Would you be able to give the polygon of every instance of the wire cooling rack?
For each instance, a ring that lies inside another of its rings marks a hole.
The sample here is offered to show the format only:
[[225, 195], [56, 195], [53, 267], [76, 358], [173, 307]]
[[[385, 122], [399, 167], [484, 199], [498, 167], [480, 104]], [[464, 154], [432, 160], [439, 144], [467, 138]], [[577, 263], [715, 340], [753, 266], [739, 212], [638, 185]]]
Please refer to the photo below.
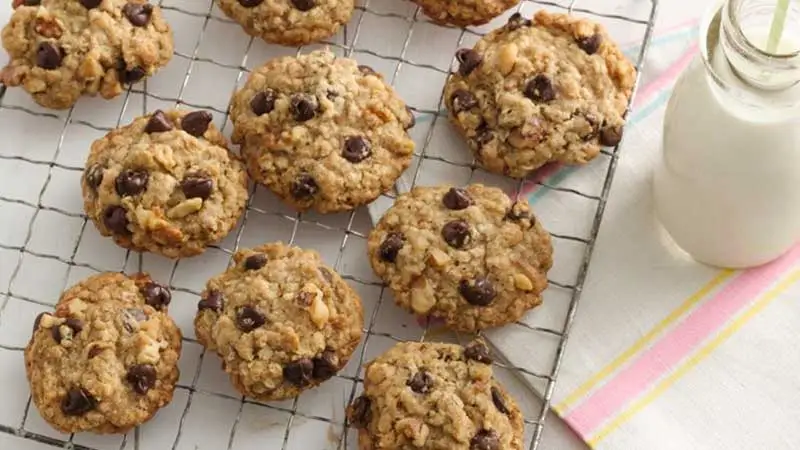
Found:
[[[442, 332], [431, 324], [421, 324], [386, 300], [388, 293], [373, 275], [364, 256], [371, 220], [365, 209], [339, 215], [298, 214], [286, 208], [266, 190], [254, 186], [242, 222], [227, 239], [200, 257], [176, 261], [121, 250], [97, 234], [82, 212], [78, 181], [90, 142], [116, 126], [158, 108], [181, 107], [211, 110], [218, 125], [228, 134], [227, 102], [233, 89], [225, 81], [240, 85], [249, 71], [270, 57], [310, 51], [320, 45], [294, 49], [267, 45], [246, 35], [207, 0], [160, 0], [161, 5], [176, 34], [176, 53], [169, 66], [144, 84], [135, 86], [115, 101], [85, 99], [66, 112], [38, 108], [21, 90], [0, 87], [0, 179], [0, 357], [0, 448], [141, 449], [257, 449], [311, 450], [356, 448], [354, 431], [345, 425], [344, 408], [360, 391], [364, 363], [398, 341], [417, 339], [463, 342], [470, 338]], [[442, 107], [441, 89], [458, 47], [470, 46], [484, 33], [504, 23], [513, 11], [529, 16], [537, 9], [544, 8], [590, 17], [605, 24], [617, 40], [637, 43], [632, 56], [639, 70], [644, 62], [658, 7], [658, 0], [631, 0], [626, 4], [569, 0], [558, 2], [523, 0], [519, 6], [487, 26], [463, 30], [431, 24], [416, 6], [401, 0], [361, 0], [348, 27], [324, 45], [341, 55], [354, 57], [383, 73], [414, 110], [418, 123], [412, 132], [418, 147], [413, 164], [403, 179], [410, 185], [446, 181], [483, 182], [502, 185], [519, 196], [536, 187], [561, 201], [580, 201], [587, 204], [583, 217], [549, 221], [545, 206], [536, 211], [555, 237], [556, 263], [565, 260], [562, 280], [551, 278], [544, 305], [533, 313], [533, 320], [517, 323], [525, 338], [550, 347], [530, 364], [496, 363], [498, 375], [517, 399], [526, 417], [526, 449], [539, 448], [564, 350], [576, 311], [618, 159], [618, 148], [605, 150], [591, 168], [604, 174], [596, 188], [541, 181], [512, 182], [477, 169], [457, 137], [451, 136]], [[52, 307], [63, 289], [90, 274], [105, 270], [131, 272], [144, 269], [173, 289], [171, 313], [185, 333], [179, 384], [173, 402], [148, 423], [125, 436], [63, 435], [49, 428], [32, 405], [25, 381], [22, 353], [35, 315]], [[205, 280], [224, 269], [237, 249], [275, 240], [317, 249], [363, 297], [367, 321], [364, 338], [349, 365], [328, 383], [291, 401], [265, 404], [240, 397], [230, 386], [215, 356], [206, 353], [193, 337], [191, 320]], [[585, 221], [583, 231], [558, 232], [559, 224]], [[376, 217], [391, 201], [392, 194], [369, 207]], [[441, 149], [450, 146], [459, 149], [456, 157]]]

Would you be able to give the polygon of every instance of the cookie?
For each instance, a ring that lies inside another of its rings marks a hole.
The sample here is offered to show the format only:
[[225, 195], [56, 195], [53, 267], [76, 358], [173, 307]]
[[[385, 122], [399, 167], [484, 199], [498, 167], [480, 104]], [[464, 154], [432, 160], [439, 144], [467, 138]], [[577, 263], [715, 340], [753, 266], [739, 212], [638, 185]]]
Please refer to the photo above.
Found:
[[275, 243], [237, 252], [233, 258], [235, 264], [225, 272], [211, 279], [202, 295], [194, 323], [196, 335], [201, 344], [218, 354], [235, 388], [244, 395], [263, 401], [279, 400], [294, 397], [332, 377], [345, 366], [359, 342], [363, 325], [363, 313], [360, 299], [354, 290], [334, 271], [325, 265], [316, 252]]
[[223, 239], [236, 224], [244, 209], [248, 198], [246, 172], [242, 163], [228, 151], [225, 138], [211, 122], [211, 114], [204, 111], [189, 112], [176, 110], [160, 111], [135, 119], [131, 124], [114, 130], [93, 143], [81, 181], [86, 213], [103, 236], [112, 236], [117, 245], [138, 251], [149, 251], [173, 258], [192, 256], [203, 252], [206, 247]]
[[415, 3], [420, 6], [428, 17], [433, 21], [439, 24], [446, 25], [454, 25], [464, 27], [486, 24], [494, 18], [500, 15], [505, 11], [518, 4], [520, 0], [411, 0]]
[[170, 402], [179, 376], [178, 361], [181, 350], [181, 333], [166, 311], [172, 295], [168, 289], [145, 274], [130, 276], [108, 272], [89, 277], [64, 292], [56, 305], [55, 313], [40, 313], [33, 325], [33, 334], [24, 352], [27, 376], [33, 401], [44, 419], [61, 432], [123, 433], [147, 421], [160, 409]]
[[514, 177], [524, 177], [548, 162], [575, 164], [586, 163], [598, 154], [602, 146], [614, 146], [621, 141], [625, 113], [636, 78], [635, 69], [601, 26], [586, 19], [539, 11], [530, 22], [518, 14], [511, 17], [508, 24], [482, 38], [473, 49], [458, 50], [459, 69], [446, 81], [445, 100], [451, 121], [466, 139], [478, 162], [489, 171]]
[[9, 62], [0, 72], [0, 81], [7, 86], [21, 86], [33, 96], [34, 101], [47, 108], [64, 109], [73, 106], [81, 95], [100, 95], [107, 99], [118, 96], [127, 85], [141, 81], [168, 63], [173, 54], [173, 38], [171, 29], [164, 19], [161, 9], [145, 0], [13, 0], [14, 11], [9, 22], [2, 31], [2, 43], [9, 56]]
[[261, 38], [271, 43], [293, 46], [298, 46], [322, 40], [335, 34], [351, 18], [354, 8], [354, 0], [216, 0], [219, 7], [232, 19], [241, 25], [248, 34]]
[[454, 344], [409, 342], [398, 344], [365, 366], [364, 394], [355, 399], [348, 409], [348, 422], [359, 430], [359, 450], [392, 449], [507, 450], [521, 450], [523, 445], [523, 417], [515, 402], [494, 378], [488, 349], [482, 341], [475, 341], [464, 348]]
[[411, 162], [414, 144], [407, 131], [414, 123], [414, 116], [405, 104], [379, 74], [351, 59], [338, 57], [328, 51], [317, 51], [306, 55], [273, 59], [253, 72], [243, 88], [234, 94], [230, 110], [234, 126], [233, 141], [241, 146], [241, 151], [252, 177], [269, 188], [285, 201], [301, 211], [312, 209], [324, 213], [349, 210], [372, 201], [390, 188]]
[[546, 273], [552, 265], [552, 247], [550, 237], [535, 218], [526, 200], [513, 201], [500, 189], [475, 184], [462, 188], [446, 186], [413, 188], [409, 193], [400, 195], [369, 235], [368, 246], [370, 261], [375, 272], [391, 289], [398, 305], [414, 314], [442, 319], [450, 329], [470, 332], [514, 322], [530, 309], [541, 304], [541, 294], [547, 285]]

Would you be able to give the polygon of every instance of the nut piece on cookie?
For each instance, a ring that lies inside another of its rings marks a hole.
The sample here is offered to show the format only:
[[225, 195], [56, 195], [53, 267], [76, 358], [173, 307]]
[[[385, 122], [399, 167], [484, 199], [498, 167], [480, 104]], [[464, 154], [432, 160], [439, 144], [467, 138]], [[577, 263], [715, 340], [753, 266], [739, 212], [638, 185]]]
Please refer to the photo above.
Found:
[[39, 314], [34, 323], [32, 336], [24, 352], [27, 377], [30, 384], [32, 399], [45, 421], [61, 432], [123, 433], [147, 421], [160, 409], [170, 402], [179, 376], [178, 361], [181, 350], [181, 332], [166, 311], [172, 295], [167, 287], [154, 281], [146, 274], [128, 276], [118, 273], [103, 273], [85, 279], [64, 292], [56, 305], [55, 312]]
[[421, 7], [427, 16], [429, 16], [433, 22], [444, 25], [454, 25], [462, 27], [486, 24], [494, 18], [500, 15], [505, 11], [518, 4], [520, 0], [411, 0]]
[[369, 235], [368, 250], [371, 264], [375, 272], [393, 291], [396, 303], [413, 314], [443, 319], [448, 327], [455, 330], [472, 332], [513, 322], [542, 302], [541, 294], [547, 285], [547, 272], [552, 265], [552, 247], [550, 237], [535, 218], [525, 200], [512, 201], [504, 192], [497, 188], [474, 184], [463, 188], [444, 186], [414, 188], [411, 192], [400, 195]]
[[212, 115], [205, 111], [159, 110], [149, 115], [135, 119], [131, 124], [114, 130], [92, 144], [81, 182], [85, 211], [102, 235], [112, 237], [119, 246], [139, 251], [149, 251], [173, 258], [192, 256], [203, 252], [207, 246], [222, 240], [234, 226], [243, 212], [248, 197], [246, 171], [239, 159], [228, 150], [226, 140], [212, 123]]
[[332, 377], [346, 365], [361, 337], [363, 322], [362, 304], [358, 295], [336, 272], [324, 265], [318, 253], [276, 243], [238, 251], [234, 256], [234, 266], [209, 281], [199, 303], [194, 323], [196, 335], [201, 344], [217, 353], [235, 388], [244, 395], [263, 401], [279, 400], [294, 397]]
[[241, 146], [242, 155], [253, 178], [273, 191], [277, 196], [300, 211], [313, 210], [323, 213], [346, 211], [371, 202], [390, 189], [411, 161], [414, 144], [407, 131], [414, 125], [414, 115], [390, 85], [370, 67], [360, 65], [353, 59], [338, 57], [326, 50], [299, 56], [273, 59], [252, 73], [242, 89], [236, 92], [231, 101], [230, 114], [234, 127], [232, 140]]
[[404, 449], [495, 450], [521, 450], [523, 446], [523, 417], [516, 403], [494, 377], [488, 352], [482, 342], [478, 341], [463, 348], [454, 344], [407, 342], [398, 344], [368, 364], [365, 369], [364, 392], [351, 403], [347, 410], [348, 423], [359, 430], [359, 450], [372, 450], [378, 448]]
[[636, 77], [635, 68], [611, 39], [602, 26], [586, 19], [551, 13], [541, 10], [530, 21], [515, 13], [505, 26], [486, 35], [471, 49], [460, 49], [455, 56], [459, 66], [447, 81], [444, 95], [451, 122], [466, 140], [476, 159], [486, 170], [518, 178], [524, 177], [547, 163], [583, 164], [594, 158], [603, 146], [615, 146], [621, 141], [625, 114]]
[[0, 72], [0, 82], [8, 86], [21, 86], [33, 96], [34, 101], [45, 107], [56, 109], [68, 109], [83, 95], [98, 95], [110, 99], [122, 93], [128, 85], [141, 81], [166, 65], [173, 55], [173, 37], [171, 29], [164, 19], [161, 9], [145, 0], [105, 0], [101, 1], [53, 0], [28, 0], [13, 2], [14, 9], [9, 22], [2, 30], [2, 43], [9, 56], [9, 62]]
[[270, 43], [292, 46], [298, 46], [320, 41], [334, 35], [351, 18], [354, 8], [354, 0], [217, 0], [220, 9], [232, 19], [241, 25], [246, 32], [252, 36], [259, 37]]

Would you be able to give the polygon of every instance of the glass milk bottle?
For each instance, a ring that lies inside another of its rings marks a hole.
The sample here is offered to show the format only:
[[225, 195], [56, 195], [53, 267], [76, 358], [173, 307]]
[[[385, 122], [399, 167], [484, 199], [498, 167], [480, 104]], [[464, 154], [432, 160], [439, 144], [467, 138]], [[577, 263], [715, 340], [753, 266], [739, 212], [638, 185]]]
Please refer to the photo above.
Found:
[[[657, 217], [676, 243], [698, 261], [715, 266], [738, 268], [760, 265], [778, 257], [800, 241], [800, 0], [727, 0], [707, 14], [700, 28], [700, 54], [678, 81], [666, 110], [664, 126], [663, 157], [654, 174], [654, 192]], [[781, 22], [784, 26], [779, 41], [770, 36]], [[781, 7], [789, 9], [783, 16]]]

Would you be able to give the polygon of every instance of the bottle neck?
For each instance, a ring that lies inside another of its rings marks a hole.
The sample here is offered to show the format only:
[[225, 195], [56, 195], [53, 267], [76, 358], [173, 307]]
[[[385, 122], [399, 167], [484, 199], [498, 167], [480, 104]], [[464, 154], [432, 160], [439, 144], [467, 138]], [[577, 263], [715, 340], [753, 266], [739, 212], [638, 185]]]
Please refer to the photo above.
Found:
[[789, 7], [786, 13], [779, 39], [771, 38], [771, 34], [775, 35], [775, 23], [776, 10], [780, 9], [779, 4], [786, 0], [726, 0], [720, 13], [719, 41], [721, 49], [734, 74], [743, 82], [756, 89], [768, 91], [786, 90], [800, 83], [800, 2], [796, 0], [788, 0]]

